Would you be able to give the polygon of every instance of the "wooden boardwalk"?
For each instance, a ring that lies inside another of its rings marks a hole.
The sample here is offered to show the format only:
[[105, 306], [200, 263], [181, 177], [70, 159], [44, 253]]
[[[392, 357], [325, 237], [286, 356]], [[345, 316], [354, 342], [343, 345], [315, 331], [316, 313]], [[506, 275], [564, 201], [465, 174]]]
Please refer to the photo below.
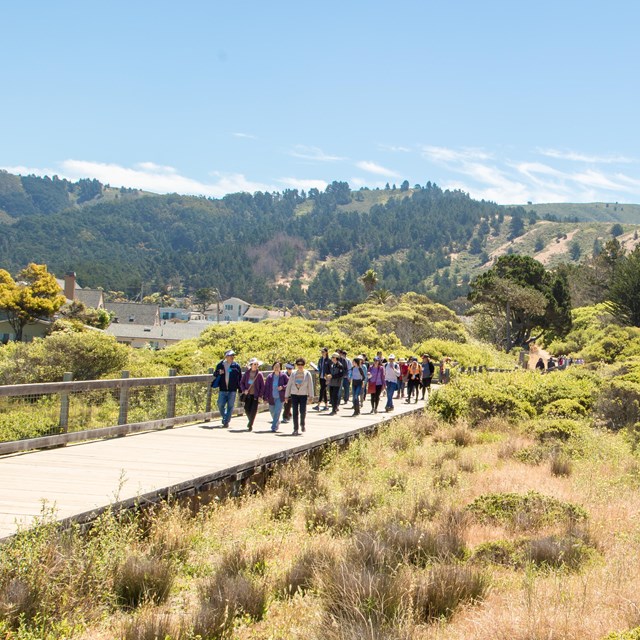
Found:
[[[279, 434], [271, 433], [269, 412], [258, 414], [253, 432], [246, 431], [246, 417], [233, 417], [230, 429], [221, 429], [219, 420], [190, 426], [109, 439], [42, 451], [11, 455], [0, 458], [0, 538], [5, 538], [28, 526], [44, 512], [51, 514], [58, 520], [87, 521], [109, 505], [130, 506], [138, 502], [156, 501], [167, 495], [192, 495], [226, 478], [251, 475], [257, 467], [275, 462], [333, 441], [344, 439], [401, 415], [423, 409], [424, 401], [409, 405], [400, 400], [395, 400], [395, 412], [351, 417], [352, 411], [343, 406], [338, 416], [329, 416], [327, 412], [307, 411], [307, 433], [297, 437], [291, 436], [292, 424], [282, 425]], [[382, 408], [387, 399], [381, 398]], [[365, 411], [370, 408], [367, 401]]]

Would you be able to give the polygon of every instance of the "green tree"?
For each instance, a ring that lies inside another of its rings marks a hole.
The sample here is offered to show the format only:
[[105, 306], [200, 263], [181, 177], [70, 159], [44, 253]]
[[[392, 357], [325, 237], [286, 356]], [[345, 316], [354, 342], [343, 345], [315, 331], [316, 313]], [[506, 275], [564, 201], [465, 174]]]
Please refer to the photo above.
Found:
[[617, 223], [612, 226], [610, 231], [611, 235], [615, 238], [623, 234], [624, 230], [621, 224]]
[[577, 262], [580, 259], [582, 252], [580, 245], [575, 239], [569, 244], [569, 252], [572, 259]]
[[359, 278], [365, 288], [367, 293], [371, 293], [376, 287], [379, 281], [377, 273], [373, 269], [369, 269]]
[[193, 301], [197, 309], [204, 314], [209, 306], [214, 302], [220, 302], [219, 295], [216, 289], [210, 288], [201, 288], [196, 290], [193, 296]]
[[544, 239], [540, 236], [538, 236], [535, 241], [534, 250], [537, 253], [543, 250], [545, 246]]
[[631, 253], [620, 261], [615, 269], [611, 285], [609, 290], [610, 306], [613, 314], [624, 323], [634, 326], [640, 326], [640, 246], [637, 246]]
[[17, 281], [13, 280], [9, 273], [4, 270], [0, 270], [0, 310], [6, 314], [9, 322], [14, 330], [17, 341], [21, 341], [24, 327], [37, 319], [50, 319], [66, 301], [53, 275], [48, 273], [46, 265], [39, 265], [31, 263], [17, 275]]
[[561, 275], [546, 271], [541, 263], [528, 256], [514, 254], [500, 257], [492, 268], [475, 279], [470, 286], [469, 300], [476, 305], [474, 312], [491, 317], [504, 323], [505, 335], [499, 339], [507, 352], [515, 346], [524, 346], [544, 335], [564, 335], [570, 328], [571, 324], [569, 292], [565, 278]]
[[369, 293], [367, 299], [380, 305], [384, 305], [394, 300], [394, 296], [392, 292], [386, 289], [377, 289]]
[[63, 318], [74, 321], [82, 325], [93, 327], [101, 329], [105, 329], [110, 325], [112, 318], [111, 314], [104, 309], [99, 309], [89, 308], [81, 301], [75, 300], [61, 308], [60, 314]]

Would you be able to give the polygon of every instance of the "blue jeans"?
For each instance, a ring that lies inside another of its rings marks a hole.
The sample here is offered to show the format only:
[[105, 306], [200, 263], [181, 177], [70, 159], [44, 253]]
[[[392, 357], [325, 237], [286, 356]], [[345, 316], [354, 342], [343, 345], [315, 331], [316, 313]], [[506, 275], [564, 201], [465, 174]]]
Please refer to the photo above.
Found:
[[362, 396], [363, 380], [352, 380], [352, 386], [353, 408], [355, 413], [359, 413]]
[[219, 391], [217, 404], [223, 424], [224, 426], [228, 426], [230, 421], [235, 403], [237, 391]]
[[280, 417], [282, 409], [283, 404], [281, 400], [278, 398], [274, 400], [274, 405], [269, 405], [270, 414], [272, 418], [272, 423], [271, 428], [274, 432], [278, 428], [280, 421]]
[[393, 397], [395, 392], [397, 388], [397, 383], [395, 382], [387, 381], [386, 384], [387, 398], [386, 409], [394, 409], [393, 401]]
[[340, 400], [348, 403], [350, 392], [350, 382], [349, 378], [347, 378], [345, 373], [345, 377], [343, 377], [341, 390], [340, 395]]

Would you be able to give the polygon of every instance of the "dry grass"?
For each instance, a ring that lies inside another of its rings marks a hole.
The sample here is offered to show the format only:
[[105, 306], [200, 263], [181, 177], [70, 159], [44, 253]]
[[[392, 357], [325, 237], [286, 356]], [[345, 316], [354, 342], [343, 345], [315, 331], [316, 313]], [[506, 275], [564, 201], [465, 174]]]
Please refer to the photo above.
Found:
[[[503, 420], [488, 420], [471, 431], [463, 424], [438, 428], [430, 416], [395, 421], [379, 438], [362, 438], [342, 453], [332, 450], [319, 467], [304, 459], [278, 469], [265, 492], [205, 508], [195, 517], [173, 506], [158, 511], [143, 525], [107, 521], [86, 541], [46, 534], [2, 550], [0, 565], [0, 632], [23, 625], [39, 638], [34, 621], [43, 610], [53, 619], [81, 620], [87, 631], [57, 632], [59, 637], [150, 639], [157, 637], [254, 640], [258, 638], [345, 640], [356, 637], [374, 640], [559, 639], [599, 640], [611, 631], [640, 625], [640, 466], [621, 435], [593, 433], [592, 454], [572, 459], [570, 474], [554, 474], [550, 463], [534, 466], [517, 461], [513, 454], [534, 442]], [[584, 524], [548, 519], [538, 510], [516, 512], [509, 521], [471, 519], [467, 508], [476, 498], [493, 494], [526, 494], [530, 491], [583, 508], [589, 516]], [[174, 570], [175, 578], [166, 591], [150, 585], [139, 559]], [[504, 555], [504, 562], [477, 561], [484, 546]], [[118, 593], [123, 603], [139, 609], [110, 617]], [[118, 584], [118, 567], [128, 568], [127, 590]]]

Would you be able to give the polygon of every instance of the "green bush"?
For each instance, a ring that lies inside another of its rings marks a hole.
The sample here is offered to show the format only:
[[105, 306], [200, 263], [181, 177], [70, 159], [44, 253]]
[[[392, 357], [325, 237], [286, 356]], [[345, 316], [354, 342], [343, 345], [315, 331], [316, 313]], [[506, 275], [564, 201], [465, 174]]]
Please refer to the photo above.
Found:
[[600, 391], [595, 404], [596, 419], [608, 429], [617, 430], [631, 426], [640, 421], [640, 383], [615, 379], [605, 384]]
[[604, 640], [640, 640], [640, 627], [636, 627], [627, 631], [617, 632], [612, 632], [602, 639]]
[[519, 399], [506, 392], [489, 387], [483, 391], [479, 391], [469, 396], [467, 403], [468, 405], [468, 413], [470, 420], [473, 424], [477, 424], [483, 420], [494, 417], [503, 417], [515, 421], [521, 421], [535, 416], [535, 411], [531, 404], [525, 400]]
[[563, 398], [554, 401], [545, 406], [542, 412], [543, 415], [552, 417], [573, 418], [578, 418], [586, 416], [586, 409], [576, 400], [567, 398]]
[[527, 529], [534, 529], [561, 522], [570, 523], [587, 519], [587, 513], [582, 507], [547, 496], [534, 491], [530, 491], [525, 494], [511, 493], [493, 493], [480, 496], [467, 506], [467, 510], [481, 523], [499, 524], [506, 525]]

